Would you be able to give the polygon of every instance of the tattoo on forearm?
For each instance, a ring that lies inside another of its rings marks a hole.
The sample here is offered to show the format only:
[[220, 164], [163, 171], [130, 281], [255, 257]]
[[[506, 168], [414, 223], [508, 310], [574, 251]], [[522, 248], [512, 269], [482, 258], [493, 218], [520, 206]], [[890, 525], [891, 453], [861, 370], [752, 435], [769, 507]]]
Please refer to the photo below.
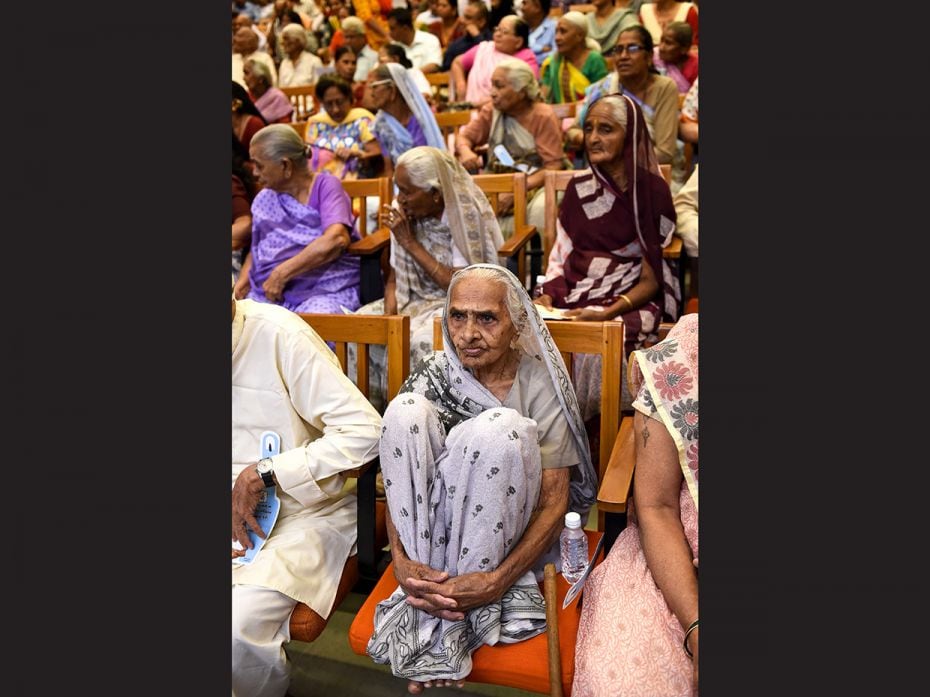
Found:
[[648, 419], [645, 415], [641, 415], [643, 420], [642, 437], [643, 435], [643, 449], [646, 449], [648, 439], [650, 435], [648, 428]]

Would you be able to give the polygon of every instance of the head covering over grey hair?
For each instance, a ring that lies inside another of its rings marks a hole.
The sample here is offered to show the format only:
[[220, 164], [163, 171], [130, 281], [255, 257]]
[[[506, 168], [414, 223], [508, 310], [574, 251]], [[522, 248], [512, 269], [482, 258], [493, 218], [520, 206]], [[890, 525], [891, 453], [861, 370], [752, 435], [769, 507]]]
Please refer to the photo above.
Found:
[[[597, 490], [597, 473], [591, 459], [589, 442], [576, 397], [566, 366], [545, 322], [517, 278], [506, 268], [492, 264], [475, 264], [458, 271], [453, 275], [450, 288], [471, 270], [478, 268], [490, 269], [499, 276], [501, 283], [516, 290], [522, 302], [525, 322], [521, 332], [521, 348], [529, 355], [545, 363], [553, 388], [576, 443], [580, 462], [570, 471], [570, 510], [579, 512], [583, 520], [596, 500]], [[475, 386], [465, 391], [466, 372], [456, 353], [447, 322], [451, 290], [443, 310], [442, 325], [445, 359], [429, 362], [421, 374], [414, 371], [402, 387], [401, 392], [414, 391], [424, 393], [426, 389], [416, 389], [431, 382], [448, 412], [440, 417], [447, 429], [464, 419], [470, 418], [488, 408], [500, 405], [500, 401], [486, 388]], [[559, 551], [556, 543], [544, 560]], [[478, 382], [468, 374], [472, 383]], [[538, 565], [541, 570], [543, 564], [542, 559]]]
[[[388, 63], [384, 65], [390, 73], [393, 82], [409, 108], [417, 120], [429, 146], [445, 150], [447, 146], [433, 114], [423, 95], [416, 86], [408, 70], [398, 63]], [[382, 116], [379, 111], [378, 117]]]

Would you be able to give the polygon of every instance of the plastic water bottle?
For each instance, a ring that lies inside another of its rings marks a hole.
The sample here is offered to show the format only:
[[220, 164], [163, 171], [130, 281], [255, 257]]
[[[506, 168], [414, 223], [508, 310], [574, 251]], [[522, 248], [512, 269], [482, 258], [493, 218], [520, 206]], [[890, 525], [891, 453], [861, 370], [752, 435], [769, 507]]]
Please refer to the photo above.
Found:
[[535, 298], [539, 297], [544, 294], [543, 284], [546, 279], [546, 275], [536, 275], [536, 282], [533, 291], [533, 297]]
[[565, 526], [560, 536], [561, 566], [563, 576], [569, 584], [573, 584], [580, 578], [588, 563], [588, 543], [586, 534], [582, 528], [580, 515], [576, 512], [567, 512], [565, 516]]

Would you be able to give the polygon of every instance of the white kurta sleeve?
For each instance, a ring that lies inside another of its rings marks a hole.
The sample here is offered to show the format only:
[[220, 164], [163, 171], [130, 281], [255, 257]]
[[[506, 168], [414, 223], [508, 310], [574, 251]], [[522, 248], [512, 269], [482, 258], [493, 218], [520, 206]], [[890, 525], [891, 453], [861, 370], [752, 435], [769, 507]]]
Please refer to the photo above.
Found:
[[359, 467], [377, 454], [382, 418], [350, 380], [341, 372], [337, 360], [323, 341], [314, 333], [301, 332], [289, 336], [278, 348], [282, 377], [295, 410], [310, 427], [322, 435], [272, 458], [274, 471], [279, 484], [284, 491], [306, 506], [338, 494], [344, 483], [342, 472]]

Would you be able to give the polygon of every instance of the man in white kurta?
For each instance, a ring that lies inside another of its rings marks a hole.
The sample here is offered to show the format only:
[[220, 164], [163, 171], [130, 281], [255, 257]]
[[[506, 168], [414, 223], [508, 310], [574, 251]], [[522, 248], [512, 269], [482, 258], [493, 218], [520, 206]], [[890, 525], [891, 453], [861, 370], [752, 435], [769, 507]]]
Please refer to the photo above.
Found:
[[289, 617], [297, 602], [305, 603], [324, 618], [329, 616], [345, 560], [355, 551], [357, 511], [356, 494], [344, 491], [345, 471], [359, 467], [377, 454], [381, 425], [380, 415], [341, 371], [337, 358], [311, 327], [297, 315], [277, 305], [241, 300], [233, 302], [232, 339], [232, 436], [233, 526], [241, 525], [236, 502], [265, 489], [256, 468], [262, 431], [271, 430], [281, 436], [280, 454], [272, 457], [273, 476], [281, 506], [276, 525], [252, 563], [232, 569], [233, 659], [233, 694], [242, 697], [283, 696], [289, 684], [289, 668], [283, 645], [289, 638]]

